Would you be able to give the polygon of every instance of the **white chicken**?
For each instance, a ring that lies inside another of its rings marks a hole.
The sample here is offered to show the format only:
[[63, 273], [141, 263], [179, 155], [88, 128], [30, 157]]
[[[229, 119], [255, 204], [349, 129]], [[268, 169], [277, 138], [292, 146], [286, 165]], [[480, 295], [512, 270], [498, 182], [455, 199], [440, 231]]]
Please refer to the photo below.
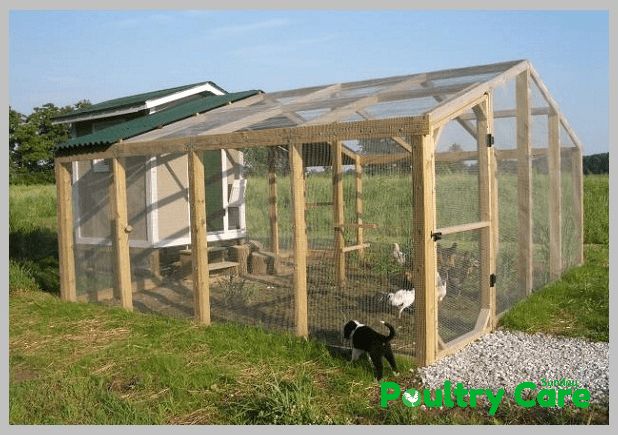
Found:
[[414, 288], [411, 290], [401, 289], [394, 293], [388, 293], [388, 299], [392, 306], [400, 308], [398, 317], [401, 318], [402, 311], [414, 304], [415, 296], [415, 290]]
[[447, 288], [448, 272], [444, 281], [438, 272], [436, 272], [436, 290], [438, 301], [438, 302], [442, 302], [442, 301], [446, 295], [447, 291]]
[[392, 256], [398, 264], [402, 266], [405, 265], [405, 255], [402, 251], [401, 253], [400, 247], [398, 243], [394, 243], [393, 247]]

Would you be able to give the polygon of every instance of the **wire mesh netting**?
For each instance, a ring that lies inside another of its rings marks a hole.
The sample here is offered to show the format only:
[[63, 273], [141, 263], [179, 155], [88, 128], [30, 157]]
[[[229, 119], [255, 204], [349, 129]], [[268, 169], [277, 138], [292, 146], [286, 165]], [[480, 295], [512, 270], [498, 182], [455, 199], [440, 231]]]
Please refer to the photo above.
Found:
[[[474, 111], [469, 109], [461, 118], [449, 122], [442, 129], [436, 148], [435, 178], [436, 188], [436, 225], [438, 230], [460, 225], [480, 222], [480, 204], [481, 196], [488, 196], [487, 190], [481, 191], [478, 158], [477, 128]], [[451, 233], [436, 243], [437, 272], [435, 288], [438, 300], [438, 331], [441, 340], [446, 343], [474, 330], [481, 308], [481, 285], [480, 272], [481, 248], [480, 230]]]
[[577, 254], [579, 241], [578, 236], [579, 232], [578, 228], [579, 224], [575, 206], [574, 205], [577, 200], [575, 193], [578, 188], [576, 185], [577, 181], [574, 174], [577, 169], [574, 165], [577, 157], [575, 146], [562, 126], [561, 125], [560, 130], [561, 158], [561, 193], [562, 197], [561, 206], [561, 233], [562, 269], [563, 271], [577, 264]]

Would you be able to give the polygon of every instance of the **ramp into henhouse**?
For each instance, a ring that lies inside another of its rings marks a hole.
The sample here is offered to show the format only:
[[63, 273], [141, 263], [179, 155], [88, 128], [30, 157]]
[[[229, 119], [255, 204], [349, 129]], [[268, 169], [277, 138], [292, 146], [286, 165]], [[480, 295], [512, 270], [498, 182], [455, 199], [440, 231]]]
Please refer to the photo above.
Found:
[[[231, 321], [294, 332], [300, 336], [310, 336], [332, 345], [344, 345], [340, 338], [342, 325], [352, 318], [380, 329], [379, 320], [387, 320], [397, 327], [394, 351], [415, 357], [424, 366], [494, 329], [500, 315], [535, 290], [560, 277], [565, 270], [583, 262], [582, 145], [529, 61], [518, 61], [252, 95], [247, 98], [99, 148], [85, 146], [59, 150], [56, 155], [61, 291], [65, 300], [96, 300], [168, 315], [194, 316], [198, 322]], [[72, 162], [79, 162], [86, 174], [95, 159], [107, 162], [112, 172], [100, 187], [109, 194], [110, 209], [107, 221], [97, 220], [107, 238], [99, 244], [81, 244], [74, 231], [88, 218], [72, 202], [79, 186], [71, 181]], [[186, 236], [186, 246], [132, 245], [132, 219], [145, 218], [146, 226], [155, 225], [153, 212], [184, 196], [190, 211], [176, 215], [175, 229]], [[185, 175], [148, 205], [132, 200], [133, 159], [153, 159], [176, 163], [172, 172]], [[207, 239], [209, 220], [220, 218], [209, 212], [209, 204], [223, 204], [221, 214], [227, 217], [243, 198], [245, 231], [232, 241]], [[223, 202], [205, 189], [210, 176], [224, 177]], [[133, 213], [129, 217], [126, 203], [132, 204]]]

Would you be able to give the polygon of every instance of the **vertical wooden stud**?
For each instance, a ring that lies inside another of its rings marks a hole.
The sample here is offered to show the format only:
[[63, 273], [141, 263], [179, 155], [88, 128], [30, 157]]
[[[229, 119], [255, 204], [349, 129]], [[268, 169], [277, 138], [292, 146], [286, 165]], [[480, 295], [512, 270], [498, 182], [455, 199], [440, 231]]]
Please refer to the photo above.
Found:
[[345, 246], [344, 231], [344, 201], [343, 178], [342, 149], [342, 144], [339, 140], [331, 143], [332, 169], [333, 201], [333, 221], [334, 227], [335, 251], [336, 285], [340, 286], [344, 285], [346, 280], [345, 267], [345, 254], [343, 250]]
[[128, 224], [125, 169], [123, 164], [119, 158], [112, 158], [112, 168], [113, 176], [111, 188], [111, 194], [112, 228], [113, 226], [112, 238], [115, 260], [115, 285], [114, 289], [115, 297], [120, 298], [122, 307], [128, 310], [133, 310], [132, 297], [132, 289], [130, 259], [129, 246], [129, 235], [132, 229]]
[[435, 228], [435, 167], [434, 163], [435, 153], [433, 141], [430, 134], [423, 136], [413, 136], [412, 143], [412, 187], [413, 191], [412, 232], [412, 238], [414, 257], [412, 264], [412, 272], [416, 293], [415, 304], [416, 308], [415, 323], [416, 345], [416, 355], [419, 366], [426, 366], [435, 361], [437, 352], [437, 332], [436, 263], [436, 248], [432, 233]]
[[206, 206], [204, 176], [204, 164], [199, 152], [188, 151], [189, 192], [192, 263], [192, 269], [195, 317], [198, 322], [205, 325], [210, 325], [209, 277], [207, 235]]
[[[363, 181], [362, 183], [363, 170], [361, 162], [361, 156], [357, 154], [354, 159], [355, 173], [355, 186], [356, 194], [355, 198], [356, 218], [358, 226], [356, 230], [356, 241], [358, 246], [363, 246], [364, 242], [364, 231], [362, 226], [363, 222]], [[358, 254], [361, 259], [364, 255], [364, 248], [359, 248]]]
[[481, 253], [480, 262], [480, 282], [481, 308], [489, 311], [488, 325], [484, 325], [484, 329], [490, 329], [494, 327], [496, 316], [496, 286], [490, 286], [490, 276], [495, 273], [494, 230], [493, 223], [494, 219], [492, 203], [493, 199], [493, 149], [488, 142], [488, 134], [493, 133], [492, 122], [493, 114], [489, 95], [483, 104], [475, 110], [477, 118], [477, 135], [479, 178], [479, 203], [480, 221], [490, 222], [490, 226], [480, 229], [480, 236]]
[[556, 280], [560, 277], [562, 270], [562, 254], [561, 241], [562, 237], [561, 226], [561, 209], [562, 205], [561, 196], [562, 191], [561, 176], [561, 161], [559, 131], [560, 126], [559, 115], [551, 108], [548, 117], [548, 140], [549, 146], [548, 167], [550, 184], [549, 189], [548, 203], [549, 211], [549, 244], [550, 280]]
[[65, 164], [55, 161], [55, 175], [57, 194], [58, 243], [59, 253], [59, 272], [61, 299], [68, 301], [76, 301], [75, 263], [74, 254], [73, 229], [73, 209], [72, 196], [71, 173], [69, 169], [70, 163]]
[[532, 208], [531, 147], [531, 115], [529, 82], [531, 73], [527, 70], [518, 75], [516, 79], [516, 123], [518, 158], [518, 230], [519, 236], [518, 265], [520, 277], [519, 281], [524, 295], [530, 294], [533, 286], [533, 267]]
[[577, 147], [573, 149], [572, 160], [572, 177], [573, 181], [574, 203], [573, 203], [576, 222], [577, 241], [576, 252], [576, 264], [580, 265], [584, 263], [584, 225], [583, 202], [583, 171], [582, 150]]
[[293, 280], [295, 299], [295, 312], [296, 336], [308, 337], [307, 281], [307, 272], [306, 270], [307, 240], [305, 214], [304, 175], [302, 152], [302, 144], [291, 144], [288, 146], [291, 177], [291, 191], [293, 211], [292, 216], [293, 220], [294, 250], [294, 259], [295, 265], [293, 275]]
[[272, 146], [268, 148], [268, 175], [269, 197], [269, 202], [268, 206], [270, 225], [270, 250], [277, 256], [279, 255], [279, 239], [278, 216], [277, 203], [278, 199], [277, 190], [277, 183], [275, 159], [275, 151]]

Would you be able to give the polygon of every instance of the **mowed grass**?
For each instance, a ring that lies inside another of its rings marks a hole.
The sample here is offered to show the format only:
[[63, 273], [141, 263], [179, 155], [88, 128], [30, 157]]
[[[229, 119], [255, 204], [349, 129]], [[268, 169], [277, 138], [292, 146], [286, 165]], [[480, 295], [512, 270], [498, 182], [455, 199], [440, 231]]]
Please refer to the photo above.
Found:
[[[10, 187], [10, 226], [11, 242], [9, 318], [10, 355], [9, 420], [11, 424], [251, 424], [302, 423], [345, 424], [553, 424], [608, 423], [605, 410], [528, 410], [505, 404], [495, 417], [488, 417], [486, 409], [450, 410], [407, 408], [400, 403], [383, 410], [379, 405], [379, 390], [372, 378], [371, 369], [365, 358], [351, 364], [341, 355], [314, 341], [306, 341], [289, 335], [233, 324], [214, 324], [206, 329], [190, 321], [136, 313], [90, 304], [61, 302], [53, 293], [54, 273], [57, 287], [57, 258], [55, 234], [55, 190], [53, 186]], [[512, 310], [502, 321], [507, 327], [532, 331], [540, 331], [607, 340], [608, 245], [586, 246], [586, 265], [568, 272], [562, 280], [537, 292]], [[586, 243], [590, 243], [589, 234], [597, 234], [594, 242], [601, 240], [608, 226], [607, 206], [596, 192], [607, 192], [607, 177], [585, 177], [586, 202], [598, 213], [591, 216], [586, 204]], [[403, 358], [399, 362], [404, 373], [398, 379], [388, 378], [408, 387], [419, 386], [419, 381], [407, 370], [413, 365]], [[588, 226], [605, 227], [590, 231]]]
[[583, 337], [596, 341], [609, 341], [609, 246], [608, 241], [609, 211], [608, 207], [609, 177], [595, 175], [584, 177], [584, 215], [585, 221], [584, 236], [585, 244], [584, 248], [585, 262], [582, 266], [573, 268], [565, 273], [561, 279], [542, 288], [507, 312], [501, 321], [503, 327], [530, 332], [542, 332], [573, 337]]

